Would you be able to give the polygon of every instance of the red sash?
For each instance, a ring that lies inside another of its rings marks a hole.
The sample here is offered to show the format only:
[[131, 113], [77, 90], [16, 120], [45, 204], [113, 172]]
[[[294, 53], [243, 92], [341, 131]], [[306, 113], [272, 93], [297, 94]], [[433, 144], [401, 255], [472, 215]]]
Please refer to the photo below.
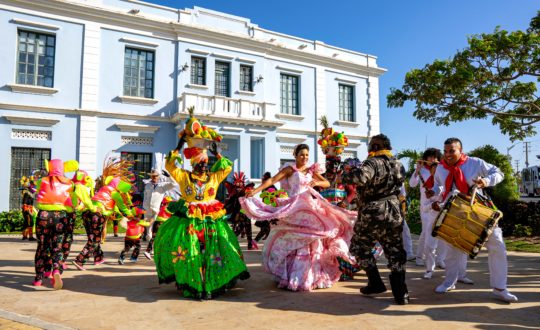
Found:
[[448, 171], [448, 175], [445, 182], [445, 190], [443, 196], [443, 200], [446, 200], [447, 196], [452, 190], [452, 186], [454, 182], [457, 188], [461, 193], [468, 194], [469, 192], [469, 187], [464, 176], [462, 171], [460, 167], [463, 164], [468, 160], [468, 156], [462, 153], [460, 159], [453, 165], [448, 165], [444, 158], [441, 163], [444, 168]]
[[431, 166], [428, 166], [424, 165], [424, 169], [425, 168], [429, 171], [430, 175], [428, 179], [425, 181], [424, 186], [427, 189], [432, 189], [434, 185], [434, 177], [432, 173], [431, 175]]

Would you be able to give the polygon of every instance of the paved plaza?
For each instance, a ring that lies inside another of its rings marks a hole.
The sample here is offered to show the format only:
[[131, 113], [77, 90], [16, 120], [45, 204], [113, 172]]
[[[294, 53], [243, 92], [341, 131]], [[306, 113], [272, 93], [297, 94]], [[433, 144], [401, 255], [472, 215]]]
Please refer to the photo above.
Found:
[[[364, 297], [357, 290], [367, 282], [364, 273], [358, 274], [353, 281], [337, 283], [333, 288], [306, 293], [289, 292], [277, 289], [271, 279], [262, 269], [260, 251], [247, 251], [246, 242], [241, 241], [251, 276], [250, 280], [238, 282], [237, 288], [213, 301], [197, 301], [180, 298], [173, 285], [158, 285], [153, 262], [141, 256], [138, 263], [126, 262], [124, 266], [117, 265], [118, 252], [124, 247], [122, 238], [109, 237], [104, 247], [107, 262], [99, 266], [88, 266], [88, 270], [83, 272], [71, 268], [64, 273], [64, 290], [53, 291], [47, 279], [43, 287], [35, 288], [30, 285], [34, 275], [33, 260], [35, 242], [20, 241], [20, 237], [0, 236], [0, 329], [67, 329], [71, 328], [88, 329], [308, 329], [437, 329], [489, 328], [540, 329], [540, 254], [509, 252], [509, 289], [521, 299], [518, 303], [509, 304], [492, 299], [490, 291], [486, 252], [482, 253], [477, 259], [469, 262], [469, 275], [476, 283], [472, 285], [459, 284], [455, 291], [443, 295], [435, 294], [432, 289], [441, 281], [444, 272], [437, 270], [432, 280], [422, 280], [423, 268], [408, 264], [407, 282], [412, 299], [409, 306], [395, 306], [390, 291], [374, 297]], [[71, 257], [73, 259], [83, 246], [85, 236], [76, 236]], [[380, 266], [386, 282], [388, 273], [382, 260]]]

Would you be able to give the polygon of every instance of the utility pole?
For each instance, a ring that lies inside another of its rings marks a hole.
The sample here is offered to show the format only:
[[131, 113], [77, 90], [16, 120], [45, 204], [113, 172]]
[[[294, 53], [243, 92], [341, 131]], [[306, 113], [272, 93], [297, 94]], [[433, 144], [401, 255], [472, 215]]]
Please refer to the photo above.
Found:
[[530, 142], [522, 142], [524, 143], [525, 153], [525, 166], [528, 167], [529, 167], [529, 164], [528, 157], [530, 150]]
[[519, 173], [519, 160], [515, 160], [516, 172], [517, 173]]

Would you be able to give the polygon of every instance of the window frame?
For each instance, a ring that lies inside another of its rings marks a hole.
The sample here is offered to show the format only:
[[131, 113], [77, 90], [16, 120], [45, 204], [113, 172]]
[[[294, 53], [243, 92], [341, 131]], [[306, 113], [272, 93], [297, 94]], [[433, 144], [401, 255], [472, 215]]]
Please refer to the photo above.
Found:
[[[247, 92], [253, 92], [254, 90], [254, 69], [253, 65], [240, 64], [239, 69], [240, 74], [239, 77], [240, 91]], [[243, 70], [244, 68], [248, 68], [250, 69], [249, 80], [249, 85], [246, 84], [245, 79], [245, 78], [249, 76], [245, 75]], [[244, 88], [247, 86], [247, 89]]]
[[[301, 95], [300, 90], [301, 78], [299, 75], [295, 75], [283, 72], [280, 72], [280, 113], [283, 114], [301, 116], [300, 103], [300, 99]], [[293, 83], [291, 89], [289, 94], [289, 88], [284, 90], [284, 77], [288, 80], [296, 81], [296, 89], [292, 88], [295, 84]], [[290, 102], [289, 97], [288, 97], [290, 93], [293, 104], [289, 105]], [[285, 94], [287, 94], [287, 99], [283, 99]], [[292, 96], [296, 95], [296, 98], [292, 97]], [[289, 112], [289, 108], [291, 111]], [[286, 111], [283, 110], [286, 109]]]
[[[215, 62], [214, 69], [214, 95], [224, 97], [230, 98], [231, 96], [231, 81], [232, 67], [231, 62], [224, 61], [220, 61], [216, 60]], [[224, 65], [228, 67], [228, 71], [226, 77], [226, 91], [225, 95], [216, 93], [221, 89], [218, 88], [220, 83], [217, 78], [218, 78], [218, 73], [217, 69], [218, 65]]]
[[[253, 136], [250, 140], [250, 175], [251, 179], [261, 179], [265, 171], [265, 142], [264, 138], [253, 138]], [[260, 148], [259, 153], [255, 156], [253, 152], [254, 148], [253, 147], [256, 143]], [[255, 173], [255, 169], [259, 169], [259, 173]], [[256, 162], [260, 165], [255, 165]]]
[[[45, 159], [50, 160], [52, 155], [52, 148], [41, 148], [25, 147], [11, 146], [10, 163], [10, 177], [9, 200], [9, 209], [19, 209], [21, 206], [22, 199], [19, 188], [20, 188], [20, 180], [22, 175], [31, 176], [33, 171], [43, 169]], [[17, 152], [19, 162], [16, 164], [14, 155]], [[25, 167], [25, 163], [29, 163], [29, 165]]]
[[[338, 104], [339, 120], [349, 122], [356, 122], [355, 103], [355, 86], [353, 85], [338, 83]], [[346, 90], [350, 91], [349, 100], [344, 98], [345, 94], [344, 91]], [[344, 104], [347, 102], [348, 101], [348, 104]]]
[[[57, 37], [55, 33], [51, 33], [40, 31], [30, 30], [22, 28], [17, 28], [17, 40], [16, 63], [15, 78], [16, 84], [30, 86], [49, 88], [54, 88], [55, 69], [56, 59], [56, 51]], [[25, 49], [24, 53], [26, 53], [25, 62], [21, 62], [21, 33], [26, 33]], [[42, 35], [45, 39], [43, 47], [43, 65], [40, 65], [40, 58], [38, 41], [40, 40]], [[35, 50], [31, 53], [28, 52], [29, 45], [28, 38], [30, 34], [35, 35], [33, 46]], [[33, 66], [32, 83], [28, 83], [28, 69], [30, 65]], [[21, 65], [24, 65], [24, 81], [21, 82], [20, 75]], [[42, 84], [38, 84], [40, 76], [39, 72], [41, 66], [43, 71], [42, 78]], [[51, 75], [44, 75], [48, 68], [52, 71]], [[28, 58], [31, 54], [34, 58], [31, 65]], [[52, 58], [52, 63], [47, 66], [47, 58]], [[48, 48], [52, 48], [52, 55], [47, 55]], [[48, 44], [49, 38], [53, 38], [52, 46]], [[45, 83], [49, 77], [51, 81], [50, 86]]]
[[[191, 56], [190, 75], [190, 83], [195, 85], [206, 86], [207, 82], [207, 58], [202, 56]], [[201, 60], [202, 66], [202, 75], [198, 75], [200, 74], [198, 72], [194, 74], [195, 69], [199, 70], [201, 68], [200, 67], [194, 64], [194, 60]], [[202, 79], [202, 83], [199, 83], [199, 79]], [[196, 80], [193, 79], [195, 78]]]
[[[124, 60], [123, 83], [123, 96], [144, 98], [147, 99], [153, 99], [155, 92], [155, 72], [156, 52], [153, 50], [146, 49], [129, 46], [125, 46], [124, 51]], [[144, 85], [145, 86], [141, 87], [140, 82], [141, 81], [140, 70], [141, 69], [139, 65], [141, 60], [140, 57], [143, 52], [145, 53], [144, 78]], [[132, 95], [131, 90], [134, 87], [129, 84], [128, 85], [129, 94], [126, 94], [126, 79], [130, 80], [135, 79], [137, 81], [136, 92], [137, 95]], [[137, 52], [137, 67], [133, 67], [131, 64], [133, 53], [133, 52]], [[134, 69], [136, 70], [137, 74], [136, 78], [131, 75], [128, 76], [126, 73], [126, 68], [129, 68], [130, 72]], [[150, 96], [146, 96], [147, 89], [146, 84], [150, 79], [151, 83], [151, 89]], [[129, 61], [129, 67], [126, 62], [127, 52], [129, 50], [131, 51]], [[146, 78], [150, 70], [152, 73], [152, 78]], [[152, 59], [148, 61], [148, 54], [152, 53]], [[151, 62], [152, 69], [148, 69], [148, 62]], [[144, 90], [143, 95], [139, 94], [142, 87]]]

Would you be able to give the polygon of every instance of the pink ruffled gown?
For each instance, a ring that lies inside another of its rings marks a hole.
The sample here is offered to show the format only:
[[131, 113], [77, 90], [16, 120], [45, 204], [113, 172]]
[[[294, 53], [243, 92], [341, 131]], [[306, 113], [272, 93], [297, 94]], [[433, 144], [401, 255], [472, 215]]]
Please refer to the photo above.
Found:
[[263, 248], [263, 264], [267, 272], [273, 274], [280, 288], [285, 288], [295, 291], [307, 291], [318, 288], [326, 288], [331, 287], [333, 283], [339, 280], [341, 274], [336, 256], [352, 262], [349, 252], [349, 246], [357, 213], [346, 210], [331, 204], [309, 185], [313, 178], [313, 172], [321, 173], [318, 164], [312, 165], [306, 175], [299, 171], [293, 163], [287, 163], [284, 167], [291, 166], [295, 173], [281, 183], [281, 188], [288, 190], [289, 198], [279, 199], [277, 207], [264, 204], [259, 198], [255, 197], [241, 199], [242, 207], [248, 217], [257, 220], [279, 219], [278, 225], [273, 228]]

